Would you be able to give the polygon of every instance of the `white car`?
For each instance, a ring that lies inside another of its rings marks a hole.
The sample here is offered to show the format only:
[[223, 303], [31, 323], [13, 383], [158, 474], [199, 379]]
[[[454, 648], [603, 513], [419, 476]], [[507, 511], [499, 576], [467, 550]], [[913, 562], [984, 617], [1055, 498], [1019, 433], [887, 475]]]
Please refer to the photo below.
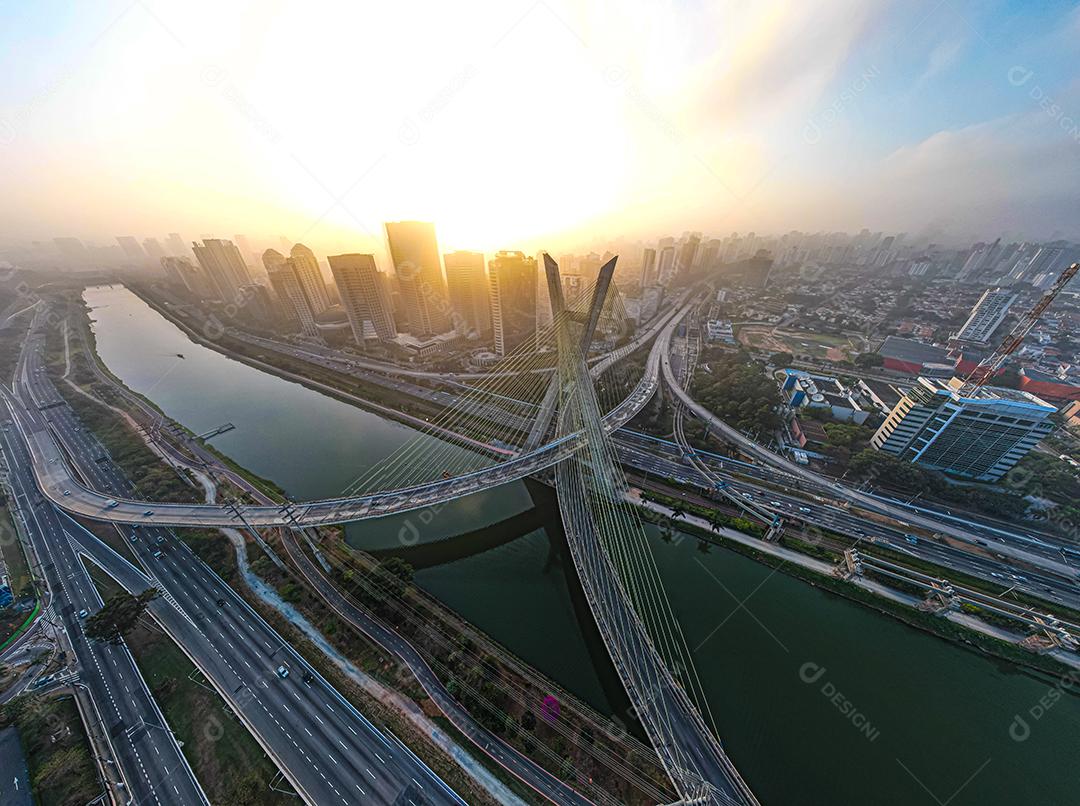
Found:
[[289, 670], [284, 666], [282, 665], [277, 668], [276, 672], [279, 677], [283, 679], [287, 678], [289, 675]]

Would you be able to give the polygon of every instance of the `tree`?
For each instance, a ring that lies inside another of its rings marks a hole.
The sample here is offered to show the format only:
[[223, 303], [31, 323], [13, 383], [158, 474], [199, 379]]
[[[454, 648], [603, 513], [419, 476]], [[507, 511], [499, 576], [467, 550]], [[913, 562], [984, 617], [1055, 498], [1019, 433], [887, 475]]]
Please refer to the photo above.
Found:
[[412, 583], [414, 575], [414, 567], [402, 558], [390, 556], [379, 562], [374, 572], [375, 579], [378, 586], [385, 589], [389, 595], [399, 597], [403, 595], [408, 586]]
[[884, 361], [883, 357], [877, 353], [861, 353], [855, 357], [854, 362], [857, 367], [864, 368], [879, 367], [883, 365]]
[[97, 613], [87, 618], [85, 633], [88, 638], [105, 643], [116, 644], [136, 626], [150, 602], [160, 595], [158, 588], [150, 588], [135, 596], [125, 593], [112, 596]]
[[794, 358], [791, 352], [784, 351], [778, 351], [770, 355], [768, 361], [772, 365], [781, 367], [790, 366]]

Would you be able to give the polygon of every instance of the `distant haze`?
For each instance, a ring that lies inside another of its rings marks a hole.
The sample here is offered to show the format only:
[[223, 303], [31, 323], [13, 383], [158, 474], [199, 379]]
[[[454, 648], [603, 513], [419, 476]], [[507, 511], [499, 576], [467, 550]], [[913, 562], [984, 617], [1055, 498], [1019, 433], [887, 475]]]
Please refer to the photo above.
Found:
[[383, 220], [433, 219], [446, 249], [559, 248], [601, 238], [701, 231], [874, 230], [932, 233], [936, 239], [1080, 237], [1080, 83], [1076, 58], [1080, 13], [1076, 2], [1024, 2], [837, 0], [830, 2], [535, 2], [381, 3], [58, 2], [6, 5], [0, 13], [0, 245], [66, 235], [110, 243], [115, 235], [279, 234], [326, 251], [365, 251], [382, 238]]

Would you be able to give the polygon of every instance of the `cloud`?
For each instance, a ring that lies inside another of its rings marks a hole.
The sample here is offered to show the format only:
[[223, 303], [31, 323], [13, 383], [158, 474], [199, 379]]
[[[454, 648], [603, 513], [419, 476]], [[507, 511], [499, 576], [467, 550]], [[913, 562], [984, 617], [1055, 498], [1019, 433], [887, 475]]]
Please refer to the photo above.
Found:
[[943, 72], [953, 65], [962, 51], [964, 43], [960, 40], [947, 40], [938, 44], [929, 55], [923, 72], [916, 81], [916, 86], [920, 86]]

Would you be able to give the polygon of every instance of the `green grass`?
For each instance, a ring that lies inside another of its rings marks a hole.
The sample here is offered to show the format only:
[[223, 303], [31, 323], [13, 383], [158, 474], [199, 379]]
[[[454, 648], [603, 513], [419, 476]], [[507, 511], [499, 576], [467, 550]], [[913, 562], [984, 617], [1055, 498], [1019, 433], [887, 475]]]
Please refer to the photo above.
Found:
[[0, 726], [15, 725], [19, 732], [27, 762], [30, 780], [36, 803], [40, 806], [81, 806], [96, 797], [102, 790], [76, 704], [71, 697], [49, 698], [33, 695], [22, 695], [0, 709]]
[[175, 734], [183, 743], [183, 751], [211, 802], [234, 804], [278, 804], [295, 803], [296, 799], [270, 790], [270, 784], [277, 774], [277, 769], [251, 735], [183, 653], [169, 637], [145, 627], [141, 627], [128, 637], [127, 642], [147, 683]]
[[0, 504], [0, 549], [10, 580], [11, 590], [16, 600], [25, 595], [32, 593], [33, 588], [31, 576], [26, 557], [13, 522], [10, 510], [4, 505]]

